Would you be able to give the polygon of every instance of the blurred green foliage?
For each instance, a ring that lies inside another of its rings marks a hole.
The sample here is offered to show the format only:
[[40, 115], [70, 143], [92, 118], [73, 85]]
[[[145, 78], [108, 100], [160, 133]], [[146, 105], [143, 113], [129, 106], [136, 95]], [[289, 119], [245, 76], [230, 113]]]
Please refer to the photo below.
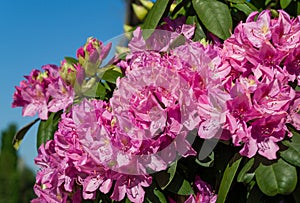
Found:
[[14, 124], [10, 124], [7, 129], [1, 132], [1, 140], [0, 163], [0, 203], [27, 203], [35, 197], [33, 190], [33, 186], [35, 182], [35, 176], [31, 169], [25, 166], [21, 159], [19, 157], [11, 142], [16, 132], [17, 127]]

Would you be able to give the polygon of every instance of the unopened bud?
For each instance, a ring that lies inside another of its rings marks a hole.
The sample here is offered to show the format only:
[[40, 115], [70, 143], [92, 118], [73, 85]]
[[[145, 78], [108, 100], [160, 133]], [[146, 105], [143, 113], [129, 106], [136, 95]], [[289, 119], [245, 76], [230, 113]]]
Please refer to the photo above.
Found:
[[125, 24], [124, 23], [123, 29], [125, 33], [127, 32], [131, 32], [133, 29], [133, 27], [129, 25]]
[[175, 3], [171, 4], [170, 9], [171, 14], [172, 13], [177, 5], [178, 4], [173, 4]]
[[133, 2], [132, 7], [135, 14], [139, 20], [143, 20], [146, 16], [148, 12], [148, 10], [144, 7], [140, 5], [134, 4]]
[[63, 60], [61, 64], [61, 67], [59, 71], [61, 78], [69, 85], [75, 86], [74, 85], [74, 84], [77, 78], [77, 74], [78, 72], [81, 68], [79, 64], [74, 64], [69, 62], [65, 60]]
[[87, 77], [91, 77], [95, 75], [97, 70], [101, 64], [103, 59], [107, 56], [110, 50], [111, 46], [111, 44], [106, 45], [104, 46], [102, 42], [93, 37], [89, 37], [87, 40], [86, 44], [82, 47], [79, 48], [76, 55], [78, 58], [79, 63], [84, 70]]
[[154, 3], [152, 1], [144, 0], [140, 0], [140, 1], [143, 6], [149, 10], [153, 7]]

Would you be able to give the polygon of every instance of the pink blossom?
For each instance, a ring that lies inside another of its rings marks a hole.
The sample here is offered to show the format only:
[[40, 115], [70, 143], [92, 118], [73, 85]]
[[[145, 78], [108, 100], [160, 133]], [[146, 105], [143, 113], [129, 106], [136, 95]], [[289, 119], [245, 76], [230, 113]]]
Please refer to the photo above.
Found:
[[[199, 176], [196, 176], [194, 183], [194, 194], [190, 195], [191, 196], [186, 197], [184, 203], [215, 203], [217, 199], [217, 196], [212, 189], [210, 185], [202, 180], [201, 179]], [[168, 198], [169, 200], [169, 202], [173, 203], [177, 202], [172, 199], [173, 198]]]
[[145, 192], [142, 187], [149, 187], [152, 181], [152, 177], [150, 176], [134, 176], [128, 175], [116, 174], [116, 179], [117, 179], [112, 196], [110, 197], [114, 200], [119, 201], [124, 199], [126, 193], [128, 198], [131, 202], [138, 203], [143, 202], [144, 200]]
[[276, 152], [280, 149], [276, 143], [284, 139], [285, 135], [292, 136], [285, 125], [286, 121], [297, 125], [297, 115], [292, 113], [297, 105], [290, 109], [290, 106], [297, 103], [295, 90], [290, 86], [289, 82], [293, 82], [298, 79], [297, 64], [298, 59], [296, 46], [299, 42], [299, 19], [290, 18], [288, 14], [280, 10], [278, 18], [272, 18], [270, 11], [264, 11], [259, 14], [256, 12], [250, 14], [245, 23], [241, 23], [236, 27], [232, 36], [224, 42], [222, 59], [229, 62], [232, 67], [229, 78], [225, 80], [225, 88], [230, 94], [230, 99], [226, 102], [229, 113], [226, 117], [226, 123], [224, 127], [231, 132], [233, 142], [235, 146], [243, 146], [240, 154], [251, 157], [257, 153], [269, 159], [276, 159]]
[[[274, 143], [280, 141], [284, 138], [287, 128], [286, 130], [285, 124], [286, 118], [286, 114], [278, 114], [280, 115], [275, 115], [262, 118], [257, 120], [252, 124], [251, 135], [250, 139], [254, 139], [257, 144], [258, 149], [258, 153], [268, 158], [269, 159], [276, 159], [276, 153], [279, 149], [279, 147]], [[249, 157], [252, 155], [248, 156]]]
[[[191, 94], [188, 85], [171, 65], [173, 61], [168, 61], [168, 58], [164, 58], [155, 53], [151, 54], [142, 54], [145, 60], [146, 61], [150, 61], [151, 66], [143, 66], [133, 67], [133, 69], [127, 73], [125, 77], [119, 80], [117, 84], [117, 89], [110, 101], [114, 114], [121, 129], [127, 133], [130, 138], [142, 143], [146, 140], [152, 140], [151, 146], [157, 146], [157, 150], [161, 150], [163, 146], [170, 144], [181, 130], [187, 127], [193, 128], [198, 124], [196, 123], [192, 126], [188, 126], [185, 119], [195, 119], [193, 118], [189, 118], [186, 111], [182, 108], [183, 104], [186, 109], [192, 109], [191, 107], [192, 103], [190, 97], [183, 97]], [[166, 131], [171, 127], [173, 122], [176, 122], [177, 130], [171, 133]], [[141, 133], [136, 133], [137, 131], [141, 131]], [[164, 138], [165, 136], [170, 137], [165, 139]]]
[[[118, 124], [115, 120], [108, 104], [102, 101], [93, 100], [91, 101], [84, 100], [80, 105], [74, 107], [73, 112], [73, 118], [76, 125], [77, 126], [78, 138], [84, 149], [98, 167], [103, 168], [103, 173], [92, 175], [82, 181], [84, 194], [84, 198], [94, 198], [95, 193], [98, 188], [104, 193], [109, 192], [115, 179], [114, 191], [111, 198], [118, 201], [122, 200], [126, 195], [132, 202], [141, 202], [144, 198], [145, 192], [143, 187], [148, 187], [151, 182], [151, 176], [147, 175], [143, 165], [142, 166], [143, 157], [139, 156], [141, 146], [139, 142], [137, 142], [125, 132], [119, 128]], [[158, 160], [152, 160], [151, 163], [154, 164], [153, 162]]]
[[73, 101], [73, 91], [72, 87], [68, 86], [64, 82], [60, 77], [59, 72], [59, 67], [52, 65], [46, 65], [41, 68], [45, 71], [41, 72], [38, 70], [33, 70], [29, 76], [24, 77], [28, 80], [25, 80], [20, 83], [20, 87], [16, 87], [16, 91], [14, 94], [13, 100], [12, 107], [23, 107], [22, 114], [24, 116], [33, 116], [37, 113], [40, 118], [44, 120], [48, 119], [48, 112], [56, 112], [63, 109], [67, 108]]
[[[96, 192], [99, 190], [105, 194], [109, 192], [113, 181], [110, 177], [110, 170], [95, 162], [83, 148], [82, 144], [79, 141], [76, 126], [70, 114], [63, 114], [57, 131], [54, 136], [54, 140], [48, 141], [44, 148], [43, 144], [39, 149], [38, 157], [35, 160], [36, 164], [42, 168], [38, 173], [35, 187], [35, 191], [38, 196], [39, 200], [44, 199], [49, 202], [55, 197], [63, 197], [66, 201], [70, 199], [73, 201], [81, 201], [82, 198], [87, 199], [94, 199], [96, 196]], [[75, 188], [80, 188], [80, 195], [76, 193], [78, 195], [72, 195]], [[44, 193], [49, 194], [49, 197], [44, 195]]]

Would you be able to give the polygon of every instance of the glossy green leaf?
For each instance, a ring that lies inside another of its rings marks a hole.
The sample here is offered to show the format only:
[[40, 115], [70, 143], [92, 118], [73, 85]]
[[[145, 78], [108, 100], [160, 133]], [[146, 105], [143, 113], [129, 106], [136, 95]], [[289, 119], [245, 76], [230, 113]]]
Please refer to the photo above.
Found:
[[193, 189], [190, 183], [186, 180], [180, 175], [176, 175], [172, 182], [171, 183], [167, 188], [167, 190], [173, 193], [180, 195], [190, 195], [194, 193]]
[[38, 128], [37, 139], [37, 147], [38, 149], [41, 144], [44, 144], [49, 140], [53, 139], [54, 134], [58, 127], [58, 123], [61, 117], [60, 117], [62, 113], [60, 110], [60, 112], [54, 113], [50, 113], [50, 115], [47, 120], [41, 120], [41, 121]]
[[230, 11], [227, 5], [219, 1], [213, 0], [193, 0], [192, 2], [195, 10], [199, 18], [206, 28], [215, 35], [220, 38], [224, 40], [231, 36], [230, 35], [232, 27], [232, 20], [231, 16]]
[[157, 188], [157, 186], [154, 181], [150, 186], [145, 188], [145, 198], [144, 202], [147, 203], [154, 203], [158, 202], [167, 203], [166, 197], [165, 196], [163, 192]]
[[175, 19], [182, 15], [184, 16], [188, 15], [185, 13], [187, 12], [185, 8], [189, 4], [192, 2], [188, 1], [184, 0], [184, 1], [179, 2], [174, 9], [171, 14], [172, 18]]
[[233, 7], [241, 11], [247, 15], [247, 16], [255, 10], [251, 9], [251, 8], [248, 4], [244, 3], [245, 4], [234, 4]]
[[280, 0], [280, 5], [282, 9], [286, 9], [284, 8], [288, 7], [292, 0]]
[[158, 199], [160, 203], [167, 203], [167, 201], [164, 195], [160, 190], [156, 189], [154, 189], [154, 193], [155, 195]]
[[250, 169], [251, 169], [254, 164], [254, 158], [253, 158], [249, 160], [244, 166], [241, 170], [237, 177], [237, 181], [240, 182], [249, 183], [254, 177], [255, 173], [248, 173]]
[[210, 155], [209, 153], [209, 156], [203, 160], [200, 160], [196, 158], [195, 161], [198, 165], [205, 167], [212, 167], [214, 163], [214, 153], [213, 151]]
[[236, 154], [229, 163], [226, 168], [223, 175], [218, 193], [218, 196], [217, 203], [224, 203], [226, 200], [227, 195], [231, 187], [232, 183], [234, 179], [240, 164], [242, 157], [238, 154]]
[[143, 35], [144, 39], [148, 39], [150, 37], [154, 30], [156, 28], [164, 13], [167, 8], [169, 1], [170, 0], [157, 0], [147, 15], [142, 27], [143, 30], [148, 30], [145, 32], [143, 32]]
[[195, 28], [195, 32], [193, 40], [198, 41], [202, 39], [205, 39], [206, 37], [206, 36], [198, 20], [197, 16], [188, 16], [186, 22], [188, 24], [194, 25], [196, 26]]
[[289, 126], [289, 130], [293, 133], [293, 137], [289, 140], [286, 140], [282, 141], [282, 144], [289, 148], [286, 149], [286, 150], [280, 152], [280, 156], [286, 161], [296, 166], [300, 167], [300, 135], [294, 128], [290, 127]]
[[116, 81], [118, 77], [122, 77], [122, 73], [121, 73], [118, 71], [110, 69], [110, 70], [105, 71], [105, 72], [102, 77], [101, 79], [105, 80], [106, 81], [111, 83], [116, 84]]
[[38, 117], [37, 119], [36, 119], [19, 130], [15, 135], [13, 139], [13, 143], [12, 141], [13, 147], [17, 150], [18, 150], [21, 143], [24, 137], [28, 131], [36, 122], [40, 120]]
[[269, 196], [273, 196], [277, 194], [287, 195], [288, 194], [292, 193], [296, 187], [297, 181], [297, 172], [295, 167], [289, 164], [282, 159], [279, 159], [278, 161], [272, 164], [264, 165], [266, 164], [260, 163], [260, 164], [256, 170], [255, 173], [256, 180], [259, 187], [261, 191], [265, 194]]
[[99, 81], [96, 92], [96, 97], [98, 97], [102, 100], [104, 100], [106, 95], [106, 89], [104, 85], [102, 85]]
[[273, 0], [265, 0], [265, 6], [266, 6]]
[[174, 177], [176, 172], [177, 166], [177, 162], [175, 162], [171, 164], [169, 168], [165, 171], [160, 171], [162, 172], [157, 173], [156, 178], [158, 184], [163, 190], [170, 184]]
[[297, 134], [292, 137], [291, 141], [287, 141], [283, 142], [284, 145], [288, 147], [289, 148], [285, 150], [281, 152], [280, 151], [280, 156], [286, 161], [296, 166], [300, 167], [300, 136]]
[[84, 96], [93, 98], [96, 97], [96, 96], [98, 85], [97, 79], [93, 77], [93, 78], [88, 79], [90, 80], [85, 80], [81, 86], [80, 89], [81, 87], [81, 92]]
[[66, 62], [70, 64], [77, 64], [78, 62], [78, 60], [74, 58], [70, 57], [65, 57]]
[[229, 2], [238, 4], [242, 4], [246, 2], [246, 0], [226, 0]]

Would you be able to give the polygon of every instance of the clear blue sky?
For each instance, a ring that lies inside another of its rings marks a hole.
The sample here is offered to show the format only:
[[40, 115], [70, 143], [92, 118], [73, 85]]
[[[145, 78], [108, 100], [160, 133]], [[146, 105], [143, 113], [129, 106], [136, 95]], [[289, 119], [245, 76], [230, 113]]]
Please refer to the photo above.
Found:
[[[1, 72], [0, 77], [0, 110], [1, 114], [0, 119], [0, 130], [6, 128], [9, 123], [14, 122], [20, 127], [35, 119], [30, 117], [25, 118], [21, 116], [21, 108], [12, 109], [11, 104], [15, 86], [23, 79], [23, 75], [28, 75], [33, 68], [39, 69], [42, 65], [50, 63], [59, 65], [64, 56], [75, 56], [77, 48], [85, 43], [87, 37], [93, 36], [103, 41], [105, 41], [118, 35], [122, 34], [125, 20], [125, 0], [57, 0], [0, 0], [0, 68]], [[34, 166], [33, 158], [37, 155], [36, 148], [36, 137], [37, 125], [28, 132], [19, 150], [20, 156], [24, 159], [26, 164], [34, 169], [38, 169]]]

